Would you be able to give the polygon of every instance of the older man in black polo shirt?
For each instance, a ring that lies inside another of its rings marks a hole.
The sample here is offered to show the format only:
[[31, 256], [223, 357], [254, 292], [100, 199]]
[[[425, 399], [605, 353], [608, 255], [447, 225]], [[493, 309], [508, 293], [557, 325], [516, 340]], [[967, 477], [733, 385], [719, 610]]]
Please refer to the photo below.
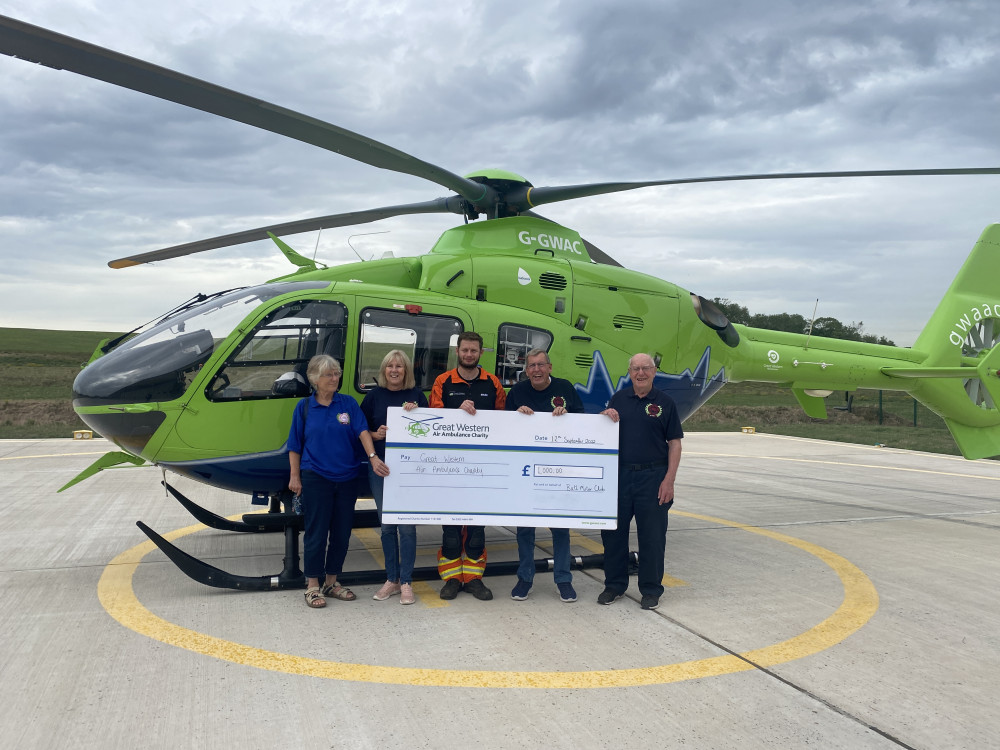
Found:
[[598, 596], [598, 603], [608, 605], [623, 596], [628, 587], [628, 549], [631, 520], [635, 516], [639, 553], [638, 583], [642, 609], [657, 609], [663, 590], [665, 540], [668, 524], [668, 512], [674, 500], [674, 484], [680, 458], [683, 433], [675, 404], [667, 394], [652, 387], [657, 368], [649, 354], [636, 354], [630, 359], [629, 370], [632, 386], [615, 393], [602, 413], [620, 424], [619, 443], [619, 471], [617, 529], [601, 531], [604, 550], [605, 590]]

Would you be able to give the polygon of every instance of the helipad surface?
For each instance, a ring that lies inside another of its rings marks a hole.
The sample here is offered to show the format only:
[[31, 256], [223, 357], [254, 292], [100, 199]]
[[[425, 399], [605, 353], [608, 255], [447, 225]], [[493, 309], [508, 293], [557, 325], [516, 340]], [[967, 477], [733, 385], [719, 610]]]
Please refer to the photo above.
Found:
[[[487, 577], [496, 599], [482, 603], [463, 593], [452, 603], [437, 598], [438, 583], [419, 583], [416, 605], [372, 601], [375, 586], [354, 587], [359, 600], [310, 612], [297, 591], [250, 593], [210, 589], [190, 581], [145, 540], [134, 521], [141, 520], [189, 552], [231, 572], [259, 576], [281, 570], [282, 537], [205, 530], [162, 490], [157, 468], [112, 469], [61, 494], [54, 491], [111, 446], [101, 440], [0, 441], [0, 478], [6, 512], [0, 535], [3, 552], [0, 743], [12, 747], [567, 747], [725, 747], [979, 748], [992, 746], [1000, 732], [1000, 651], [998, 463], [762, 435], [696, 433], [687, 435], [667, 551], [668, 589], [657, 612], [639, 610], [634, 582], [627, 598], [605, 608], [594, 601], [603, 587], [600, 570], [574, 571], [579, 602], [562, 604], [549, 574], [539, 574], [527, 602], [511, 601], [512, 577]], [[181, 491], [222, 516], [248, 512], [247, 499], [171, 476]], [[377, 530], [355, 530], [348, 569], [381, 567]], [[515, 558], [514, 529], [488, 529], [490, 560]], [[441, 538], [430, 526], [419, 534], [418, 565], [431, 565]], [[599, 534], [573, 535], [576, 553], [600, 551]], [[540, 557], [547, 552], [548, 534], [539, 531]]]

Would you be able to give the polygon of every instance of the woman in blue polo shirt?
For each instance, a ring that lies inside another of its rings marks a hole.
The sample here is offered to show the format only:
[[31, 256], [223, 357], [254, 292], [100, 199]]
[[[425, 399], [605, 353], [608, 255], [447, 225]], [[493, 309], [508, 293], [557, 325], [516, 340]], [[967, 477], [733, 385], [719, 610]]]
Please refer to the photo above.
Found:
[[[411, 360], [403, 351], [396, 349], [386, 354], [381, 363], [376, 379], [378, 387], [366, 394], [361, 404], [361, 409], [366, 418], [378, 457], [384, 461], [385, 451], [387, 408], [401, 407], [408, 411], [418, 407], [427, 407], [428, 403], [424, 393], [416, 386]], [[371, 488], [377, 506], [381, 528], [381, 539], [385, 562], [386, 582], [373, 596], [374, 600], [383, 601], [398, 593], [402, 605], [415, 603], [412, 581], [416, 552], [416, 527], [411, 524], [382, 524], [383, 491], [384, 477], [376, 472], [372, 462], [369, 472]]]
[[290, 468], [289, 490], [300, 495], [304, 520], [304, 572], [307, 580], [306, 603], [311, 608], [326, 607], [326, 596], [348, 602], [356, 599], [355, 594], [337, 582], [346, 556], [353, 525], [354, 508], [357, 497], [355, 481], [360, 465], [355, 453], [355, 441], [360, 440], [377, 475], [384, 478], [390, 471], [376, 454], [364, 415], [354, 399], [338, 392], [342, 371], [338, 361], [329, 355], [317, 355], [309, 361], [307, 376], [314, 389], [314, 394], [301, 400], [295, 409], [288, 441]]

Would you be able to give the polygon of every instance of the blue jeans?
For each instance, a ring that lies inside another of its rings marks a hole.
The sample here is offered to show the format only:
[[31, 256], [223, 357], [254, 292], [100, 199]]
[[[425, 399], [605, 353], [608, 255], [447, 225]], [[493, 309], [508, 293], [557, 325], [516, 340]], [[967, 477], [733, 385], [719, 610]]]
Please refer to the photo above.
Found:
[[662, 580], [664, 572], [665, 538], [668, 526], [668, 512], [674, 501], [659, 505], [657, 493], [666, 471], [666, 467], [656, 467], [639, 471], [630, 471], [621, 466], [619, 474], [619, 491], [616, 529], [601, 531], [604, 553], [605, 587], [624, 595], [629, 583], [628, 568], [629, 536], [631, 521], [635, 517], [638, 546], [638, 587], [641, 594], [659, 597], [663, 592]]
[[[385, 561], [386, 577], [388, 581], [412, 585], [412, 580], [416, 551], [416, 525], [381, 524], [381, 542]], [[384, 478], [377, 475], [369, 465], [369, 480], [381, 523], [382, 516], [384, 485]]]
[[[572, 579], [569, 529], [561, 528], [551, 528], [553, 548], [553, 571], [555, 584], [570, 583]], [[535, 527], [517, 527], [517, 539], [519, 559], [519, 565], [517, 573], [518, 578], [529, 583], [533, 582], [535, 571], [534, 551], [535, 543]]]
[[326, 575], [340, 575], [346, 557], [353, 526], [354, 510], [357, 494], [355, 481], [334, 482], [312, 471], [302, 470], [301, 475], [302, 487], [301, 498], [304, 521], [304, 549], [303, 556], [305, 577], [323, 580]]

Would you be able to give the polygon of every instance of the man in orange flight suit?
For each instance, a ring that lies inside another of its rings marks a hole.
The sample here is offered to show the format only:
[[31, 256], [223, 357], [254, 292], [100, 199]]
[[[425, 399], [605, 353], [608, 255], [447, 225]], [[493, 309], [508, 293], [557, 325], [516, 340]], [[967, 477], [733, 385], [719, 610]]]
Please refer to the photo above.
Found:
[[[478, 366], [483, 350], [483, 338], [475, 332], [467, 331], [459, 334], [457, 344], [458, 366], [438, 376], [433, 385], [428, 405], [433, 408], [458, 408], [473, 416], [478, 409], [504, 410], [506, 395], [499, 378]], [[439, 552], [438, 571], [445, 583], [439, 595], [444, 600], [454, 599], [460, 591], [464, 590], [481, 600], [493, 599], [492, 591], [481, 581], [486, 563], [485, 530], [483, 526], [443, 526], [442, 546]]]

